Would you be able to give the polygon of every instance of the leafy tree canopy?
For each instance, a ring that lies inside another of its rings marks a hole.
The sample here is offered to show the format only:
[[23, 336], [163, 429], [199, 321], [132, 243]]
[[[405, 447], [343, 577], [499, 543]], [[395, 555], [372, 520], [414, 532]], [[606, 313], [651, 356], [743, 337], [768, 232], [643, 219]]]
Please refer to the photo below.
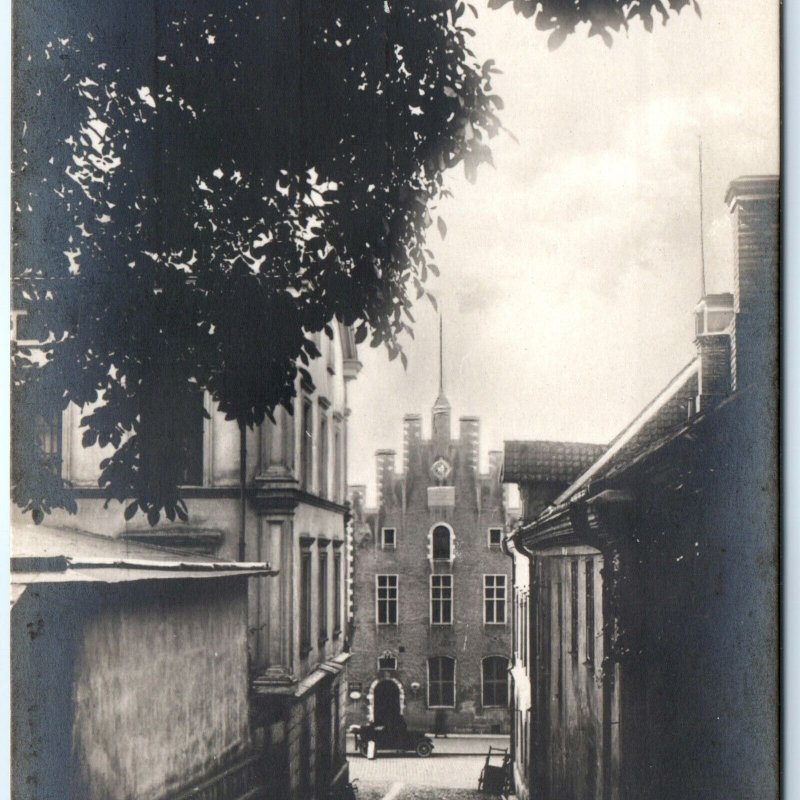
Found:
[[[109, 500], [131, 501], [125, 514], [143, 511], [150, 522], [187, 516], [178, 488], [182, 463], [171, 400], [205, 389], [240, 427], [260, 424], [280, 404], [290, 409], [298, 370], [319, 354], [311, 336], [338, 320], [405, 361], [397, 338], [412, 329], [411, 303], [427, 294], [425, 278], [437, 269], [424, 238], [435, 217], [446, 170], [460, 164], [472, 181], [482, 163], [492, 163], [488, 140], [498, 132], [501, 100], [492, 92], [493, 62], [479, 63], [469, 47], [476, 8], [459, 0], [136, 0], [26, 0], [15, 5], [14, 232], [13, 301], [25, 313], [26, 337], [42, 343], [36, 348], [16, 346], [13, 356], [13, 490], [15, 502], [39, 519], [55, 506], [75, 510], [74, 500], [43, 450], [36, 425], [73, 402], [82, 409], [83, 445], [111, 446], [98, 481]], [[536, 2], [513, 0], [515, 10], [563, 38], [584, 18], [617, 29], [636, 13], [645, 21], [660, 2]], [[675, 10], [687, 0], [669, 0]]]
[[631, 21], [639, 21], [649, 33], [653, 30], [655, 18], [666, 24], [671, 14], [678, 13], [684, 8], [691, 5], [697, 14], [702, 14], [697, 0], [488, 0], [489, 8], [498, 9], [509, 5], [518, 15], [532, 19], [539, 30], [549, 31], [548, 46], [551, 50], [557, 48], [582, 24], [588, 25], [588, 36], [600, 36], [608, 47], [614, 42], [612, 34], [628, 28]]

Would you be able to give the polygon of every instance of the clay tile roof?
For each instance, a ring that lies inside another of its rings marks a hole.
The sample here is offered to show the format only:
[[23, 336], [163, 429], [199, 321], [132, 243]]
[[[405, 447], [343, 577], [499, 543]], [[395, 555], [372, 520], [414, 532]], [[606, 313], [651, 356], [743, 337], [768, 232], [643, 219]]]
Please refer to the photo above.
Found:
[[504, 447], [504, 455], [503, 478], [504, 482], [521, 483], [540, 481], [568, 483], [574, 480], [603, 454], [607, 448], [607, 445], [578, 442], [548, 441], [536, 440], [534, 441], [506, 441]]

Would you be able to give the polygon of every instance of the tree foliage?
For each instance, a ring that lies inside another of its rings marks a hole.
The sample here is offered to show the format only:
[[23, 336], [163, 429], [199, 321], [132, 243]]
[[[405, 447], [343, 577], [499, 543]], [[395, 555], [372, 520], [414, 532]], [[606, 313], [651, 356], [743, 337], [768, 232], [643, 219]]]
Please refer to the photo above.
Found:
[[516, 14], [532, 19], [537, 29], [549, 32], [548, 46], [551, 50], [560, 47], [570, 34], [574, 33], [580, 25], [588, 26], [588, 36], [600, 36], [609, 48], [613, 42], [613, 34], [628, 29], [630, 21], [639, 21], [649, 33], [653, 30], [655, 18], [666, 24], [670, 16], [691, 5], [697, 14], [701, 13], [698, 0], [489, 0], [488, 4], [491, 9], [499, 9], [510, 4]]
[[464, 5], [456, 0], [336, 3], [329, 0], [94, 2], [17, 3], [14, 281], [16, 306], [26, 311], [27, 334], [43, 346], [14, 352], [15, 501], [34, 513], [74, 506], [35, 442], [35, 418], [74, 404], [82, 408], [83, 445], [111, 446], [113, 453], [102, 462], [101, 485], [109, 499], [130, 500], [151, 519], [186, 517], [177, 487], [181, 468], [169, 400], [200, 388], [209, 391], [225, 415], [243, 425], [259, 424], [280, 404], [290, 407], [297, 371], [318, 355], [312, 336], [335, 319], [355, 327], [357, 339], [388, 346], [390, 357], [402, 355], [397, 336], [410, 329], [412, 302], [424, 294], [427, 274], [437, 270], [424, 244], [447, 169], [460, 163], [472, 180], [480, 163], [492, 160], [487, 140], [497, 132], [499, 99], [492, 94], [493, 63], [479, 64], [469, 49]]
[[[93, 0], [25, 0], [14, 5], [14, 229], [13, 302], [25, 315], [26, 336], [40, 345], [13, 350], [13, 493], [15, 502], [38, 518], [55, 507], [75, 510], [74, 501], [37, 436], [37, 425], [73, 403], [82, 409], [83, 444], [110, 447], [98, 480], [108, 500], [130, 501], [126, 515], [142, 511], [154, 525], [161, 516], [187, 518], [180, 496], [180, 398], [207, 390], [225, 415], [243, 427], [259, 424], [281, 404], [290, 409], [298, 372], [319, 354], [312, 337], [335, 320], [356, 329], [356, 337], [405, 360], [398, 337], [411, 331], [413, 302], [426, 295], [427, 275], [438, 271], [424, 237], [435, 219], [442, 238], [447, 228], [436, 212], [446, 170], [461, 165], [470, 181], [491, 157], [488, 141], [498, 132], [501, 101], [493, 92], [494, 61], [479, 63], [470, 49], [472, 5], [457, 0]], [[551, 46], [588, 19], [594, 32], [617, 30], [636, 14], [646, 23], [663, 4], [653, 0], [513, 1], [515, 10], [552, 32]], [[677, 11], [687, 0], [669, 0]]]

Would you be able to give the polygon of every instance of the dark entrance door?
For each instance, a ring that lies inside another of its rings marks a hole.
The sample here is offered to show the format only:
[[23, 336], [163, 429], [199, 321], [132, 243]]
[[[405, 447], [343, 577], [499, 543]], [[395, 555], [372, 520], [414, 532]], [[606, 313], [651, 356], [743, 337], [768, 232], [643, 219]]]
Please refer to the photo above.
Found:
[[382, 680], [375, 686], [374, 693], [374, 722], [378, 725], [386, 723], [388, 720], [395, 719], [400, 716], [400, 690], [396, 683], [390, 680]]

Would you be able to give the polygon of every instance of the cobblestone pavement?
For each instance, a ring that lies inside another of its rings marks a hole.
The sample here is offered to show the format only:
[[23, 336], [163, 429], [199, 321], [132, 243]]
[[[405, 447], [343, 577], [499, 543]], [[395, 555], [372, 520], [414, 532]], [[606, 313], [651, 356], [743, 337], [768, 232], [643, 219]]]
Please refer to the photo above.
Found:
[[401, 783], [387, 784], [366, 784], [362, 786], [359, 782], [358, 800], [486, 800], [486, 796], [474, 790], [442, 787], [427, 787], [409, 786]]
[[435, 750], [430, 758], [422, 759], [413, 754], [380, 753], [373, 761], [349, 752], [350, 780], [357, 780], [358, 800], [486, 800], [486, 796], [477, 791], [478, 780], [484, 765], [489, 746], [508, 747], [508, 739], [499, 737], [486, 738], [478, 737], [451, 737], [434, 740]]
[[484, 762], [484, 756], [433, 755], [425, 760], [414, 756], [389, 756], [381, 754], [374, 761], [358, 756], [350, 757], [350, 780], [358, 779], [359, 800], [468, 800], [485, 797], [477, 792], [478, 781]]

